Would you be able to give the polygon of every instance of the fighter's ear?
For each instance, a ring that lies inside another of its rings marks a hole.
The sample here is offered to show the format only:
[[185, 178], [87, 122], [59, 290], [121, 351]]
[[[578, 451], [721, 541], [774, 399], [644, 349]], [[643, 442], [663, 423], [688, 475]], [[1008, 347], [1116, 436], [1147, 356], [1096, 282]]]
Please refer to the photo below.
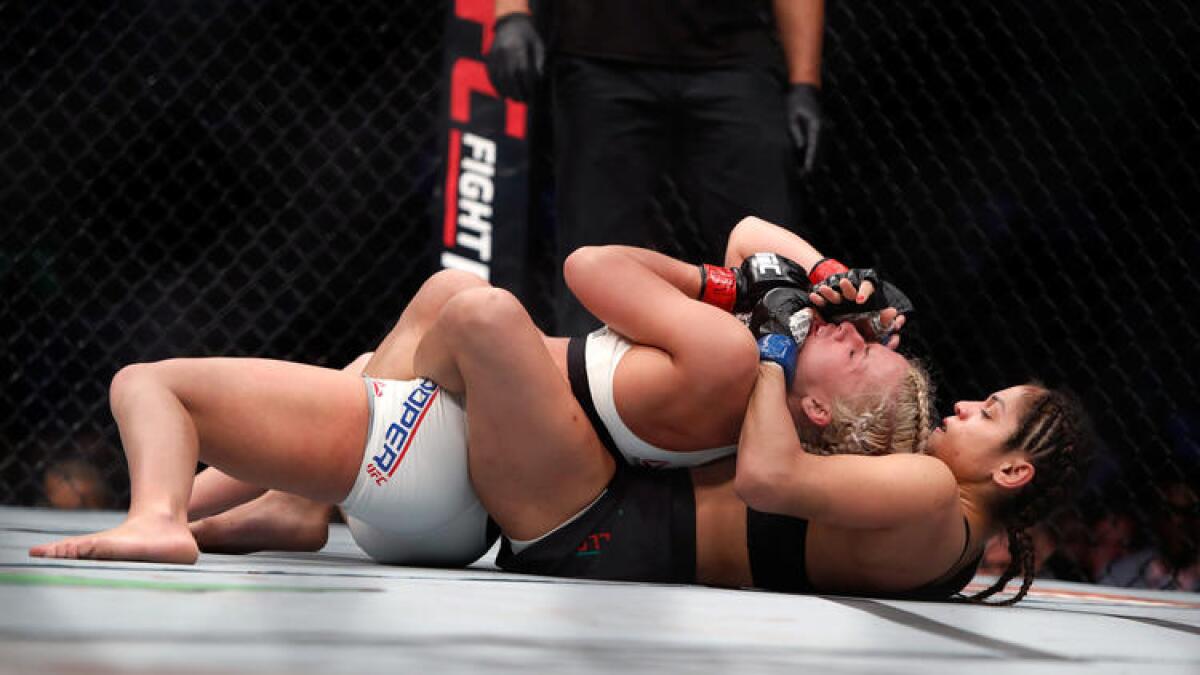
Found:
[[1028, 484], [1033, 478], [1035, 474], [1035, 467], [1026, 459], [1022, 457], [1015, 457], [1007, 460], [992, 472], [992, 481], [1005, 490], [1016, 490]]
[[831, 422], [832, 414], [830, 407], [825, 401], [811, 395], [806, 395], [801, 398], [801, 407], [806, 417], [815, 425], [819, 427], [825, 427]]

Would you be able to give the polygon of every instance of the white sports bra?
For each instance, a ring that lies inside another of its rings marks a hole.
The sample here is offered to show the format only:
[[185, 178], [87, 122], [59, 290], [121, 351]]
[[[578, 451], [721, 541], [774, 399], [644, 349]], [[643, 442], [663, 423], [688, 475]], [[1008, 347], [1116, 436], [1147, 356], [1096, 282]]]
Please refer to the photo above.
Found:
[[584, 356], [588, 386], [595, 411], [610, 435], [617, 451], [632, 465], [658, 468], [687, 467], [701, 465], [732, 454], [736, 451], [736, 445], [691, 451], [671, 451], [649, 444], [634, 434], [619, 416], [614, 397], [614, 377], [619, 362], [632, 345], [625, 337], [605, 326], [587, 335]]

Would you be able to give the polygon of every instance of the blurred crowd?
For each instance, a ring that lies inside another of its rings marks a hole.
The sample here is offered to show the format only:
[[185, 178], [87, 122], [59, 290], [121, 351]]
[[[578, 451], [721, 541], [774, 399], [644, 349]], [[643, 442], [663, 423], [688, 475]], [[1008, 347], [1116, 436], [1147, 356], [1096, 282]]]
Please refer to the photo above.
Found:
[[[1033, 529], [1038, 577], [1119, 587], [1200, 592], [1200, 487], [1182, 478], [1161, 483], [1153, 487], [1157, 498], [1146, 501], [1144, 510], [1110, 506], [1093, 516], [1087, 516], [1079, 509], [1069, 509]], [[1002, 536], [989, 542], [979, 573], [999, 575], [1009, 563], [1007, 542]]]

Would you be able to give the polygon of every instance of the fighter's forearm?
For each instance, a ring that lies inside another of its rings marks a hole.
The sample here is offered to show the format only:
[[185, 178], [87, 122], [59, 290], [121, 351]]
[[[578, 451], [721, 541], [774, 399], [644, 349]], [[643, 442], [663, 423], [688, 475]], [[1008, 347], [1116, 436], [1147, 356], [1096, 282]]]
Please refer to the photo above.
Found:
[[779, 513], [790, 504], [792, 479], [798, 475], [797, 462], [802, 461], [805, 456], [787, 405], [786, 386], [782, 368], [772, 363], [762, 363], [749, 402], [739, 438], [735, 481], [735, 488], [738, 494], [750, 507], [761, 511]]
[[573, 252], [564, 263], [564, 276], [567, 284], [579, 301], [601, 321], [636, 341], [658, 340], [657, 334], [643, 335], [645, 329], [655, 333], [662, 322], [657, 319], [679, 307], [679, 303], [698, 298], [701, 279], [696, 266], [647, 249], [627, 246], [611, 245], [584, 247]]
[[807, 241], [795, 233], [756, 217], [748, 217], [740, 221], [731, 232], [726, 248], [725, 265], [738, 266], [746, 257], [759, 252], [773, 252], [788, 258], [799, 264], [807, 271], [811, 271], [812, 267], [823, 258], [822, 254]]

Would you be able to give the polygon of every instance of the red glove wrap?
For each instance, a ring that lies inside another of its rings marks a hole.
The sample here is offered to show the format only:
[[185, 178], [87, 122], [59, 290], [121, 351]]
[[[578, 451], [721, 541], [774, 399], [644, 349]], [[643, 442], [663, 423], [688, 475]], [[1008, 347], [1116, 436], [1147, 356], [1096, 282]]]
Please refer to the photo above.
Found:
[[808, 278], [811, 284], [817, 284], [823, 281], [830, 276], [836, 274], [841, 274], [849, 272], [849, 268], [841, 262], [831, 258], [823, 258], [817, 263], [809, 273]]
[[731, 313], [735, 303], [737, 292], [737, 281], [735, 269], [708, 264], [702, 265], [703, 274], [700, 300]]

